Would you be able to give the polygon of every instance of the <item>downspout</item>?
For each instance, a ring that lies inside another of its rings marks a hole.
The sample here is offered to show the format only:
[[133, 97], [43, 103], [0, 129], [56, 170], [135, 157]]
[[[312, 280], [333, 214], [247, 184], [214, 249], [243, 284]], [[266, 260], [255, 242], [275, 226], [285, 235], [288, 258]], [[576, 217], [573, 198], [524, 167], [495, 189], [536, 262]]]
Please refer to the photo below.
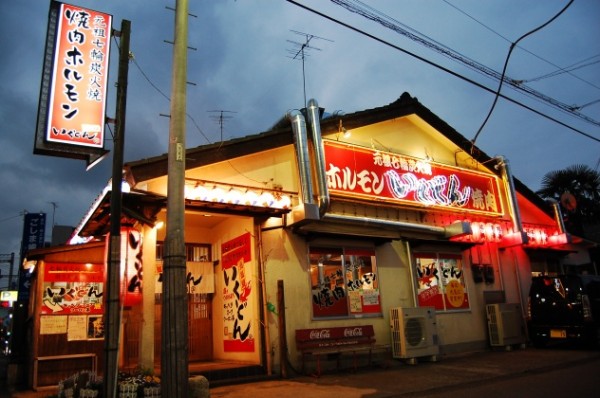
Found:
[[554, 210], [554, 214], [555, 220], [558, 226], [560, 234], [562, 234], [566, 232], [566, 230], [562, 213], [559, 204], [555, 199], [550, 198], [545, 200], [550, 203], [552, 206]]
[[313, 146], [314, 150], [315, 165], [318, 193], [318, 202], [319, 218], [323, 218], [323, 217], [329, 208], [330, 202], [326, 173], [326, 168], [324, 156], [324, 147], [321, 134], [319, 108], [317, 101], [314, 99], [310, 99], [307, 108], [309, 121], [311, 126]]
[[295, 110], [288, 113], [288, 119], [290, 120], [292, 127], [298, 164], [299, 173], [302, 190], [303, 203], [308, 204], [314, 204], [312, 185], [312, 177], [310, 161], [308, 151], [306, 124], [304, 116], [299, 111]]
[[[518, 233], [521, 237], [521, 241], [524, 245], [528, 240], [527, 236], [523, 231], [522, 222], [520, 212], [517, 203], [517, 197], [513, 179], [508, 161], [502, 156], [498, 156], [499, 163], [497, 164], [502, 168], [503, 177], [508, 185], [509, 195], [508, 194], [509, 206], [512, 214], [513, 228], [513, 233]], [[524, 299], [524, 295], [522, 289], [522, 283], [518, 259], [514, 250], [512, 253], [514, 262], [519, 299], [520, 303], [521, 314], [525, 325], [526, 323], [525, 318], [526, 310]]]
[[527, 243], [527, 238], [523, 231], [522, 222], [519, 207], [518, 209], [516, 190], [514, 185], [514, 181], [510, 170], [510, 166], [508, 161], [502, 156], [498, 156], [497, 158], [499, 162], [498, 165], [501, 169], [503, 177], [507, 183], [508, 193], [508, 200], [511, 213], [512, 214], [513, 230], [516, 233], [520, 233], [523, 239], [523, 243]]
[[265, 352], [266, 370], [267, 376], [272, 376], [272, 360], [271, 356], [272, 352], [271, 345], [268, 320], [268, 316], [269, 312], [268, 307], [268, 300], [266, 288], [266, 276], [262, 230], [260, 227], [256, 228], [258, 243], [259, 278], [259, 282], [261, 286], [262, 310], [262, 317], [261, 321], [265, 345], [264, 354]]

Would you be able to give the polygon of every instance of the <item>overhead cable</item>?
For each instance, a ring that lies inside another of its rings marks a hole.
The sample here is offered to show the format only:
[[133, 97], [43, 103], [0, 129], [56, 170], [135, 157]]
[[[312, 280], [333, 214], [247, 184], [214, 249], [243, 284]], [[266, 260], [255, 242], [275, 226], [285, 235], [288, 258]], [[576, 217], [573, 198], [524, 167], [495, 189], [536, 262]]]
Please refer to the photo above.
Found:
[[562, 14], [572, 4], [574, 0], [570, 0], [568, 4], [560, 11], [545, 23], [530, 31], [520, 37], [514, 42], [511, 45], [505, 61], [501, 76], [499, 85], [493, 102], [488, 114], [472, 140], [472, 148], [471, 152], [473, 152], [476, 140], [486, 124], [494, 110], [496, 104], [504, 81], [505, 74], [511, 54], [518, 42], [529, 36], [534, 33], [540, 30], [552, 22]]
[[[495, 94], [495, 90], [491, 89], [484, 85], [449, 69], [418, 55], [400, 47], [362, 30], [332, 17], [302, 4], [294, 0], [284, 0], [289, 3], [304, 9], [321, 17], [362, 35], [401, 52], [427, 64], [469, 83], [491, 93]], [[556, 123], [592, 140], [600, 142], [600, 138], [595, 137], [575, 127], [569, 125], [555, 118], [541, 112], [519, 101], [500, 93], [498, 95], [508, 101]]]
[[[332, 2], [341, 6], [354, 13], [358, 14], [425, 46], [472, 69], [496, 80], [501, 80], [505, 83], [510, 85], [515, 90], [523, 92], [524, 94], [550, 104], [552, 106], [597, 126], [600, 126], [600, 122], [581, 113], [574, 109], [571, 105], [563, 103], [551, 97], [537, 91], [523, 84], [514, 84], [516, 80], [505, 76], [491, 68], [477, 62], [424, 35], [405, 25], [357, 0], [331, 0]], [[350, 3], [360, 4], [358, 6]]]
[[[453, 4], [447, 0], [441, 0], [445, 3], [459, 12], [466, 16], [504, 40], [509, 43], [512, 42], [507, 38], [490, 27], [480, 21], [460, 8]], [[544, 62], [554, 67], [560, 71], [564, 69], [550, 61], [530, 51], [525, 48], [520, 46], [515, 46], [523, 51]], [[576, 75], [570, 72], [573, 70], [566, 70], [565, 73], [567, 73], [574, 78], [578, 80], [595, 88], [600, 89], [600, 87], [595, 84]], [[590, 57], [586, 60], [594, 58], [599, 55], [597, 55]], [[523, 82], [527, 82], [532, 80], [523, 80]]]

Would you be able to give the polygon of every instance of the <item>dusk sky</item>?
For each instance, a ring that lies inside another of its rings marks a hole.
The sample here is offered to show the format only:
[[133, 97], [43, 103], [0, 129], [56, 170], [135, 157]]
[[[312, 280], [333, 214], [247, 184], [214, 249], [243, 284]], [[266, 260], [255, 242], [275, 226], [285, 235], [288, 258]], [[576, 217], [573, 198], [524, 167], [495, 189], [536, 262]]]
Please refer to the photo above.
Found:
[[[315, 98], [326, 111], [350, 113], [390, 104], [406, 91], [468, 139], [473, 139], [492, 106], [495, 95], [468, 80], [496, 91], [500, 81], [480, 68], [501, 74], [512, 42], [542, 25], [566, 7], [569, 0], [351, 0], [190, 0], [188, 78], [187, 127], [186, 144], [188, 148], [268, 131], [288, 110], [303, 108], [305, 80], [307, 98]], [[535, 191], [546, 173], [580, 163], [599, 170], [600, 158], [600, 4], [597, 0], [575, 0], [562, 14], [546, 26], [520, 41], [511, 53], [505, 75], [530, 90], [526, 93], [506, 83], [501, 90], [511, 101], [501, 97], [475, 144], [489, 156], [502, 155], [510, 162], [513, 175]], [[0, 254], [19, 253], [25, 211], [47, 213], [46, 241], [50, 241], [52, 224], [76, 226], [110, 179], [112, 160], [111, 124], [104, 147], [111, 151], [109, 157], [87, 172], [85, 161], [33, 154], [33, 150], [49, 5], [48, 0], [1, 0], [0, 47], [4, 52], [0, 68], [0, 183]], [[175, 1], [155, 0], [104, 1], [80, 0], [69, 3], [113, 15], [113, 28], [119, 30], [123, 19], [131, 21], [131, 50], [135, 59], [130, 63], [125, 140], [125, 162], [167, 153], [169, 100], [171, 88], [172, 45], [164, 41], [172, 41]], [[118, 58], [117, 39], [112, 40], [106, 117], [114, 117]], [[303, 77], [301, 60], [291, 57], [310, 36]], [[350, 6], [376, 17], [381, 23], [349, 10]], [[223, 110], [223, 126], [217, 122]]]

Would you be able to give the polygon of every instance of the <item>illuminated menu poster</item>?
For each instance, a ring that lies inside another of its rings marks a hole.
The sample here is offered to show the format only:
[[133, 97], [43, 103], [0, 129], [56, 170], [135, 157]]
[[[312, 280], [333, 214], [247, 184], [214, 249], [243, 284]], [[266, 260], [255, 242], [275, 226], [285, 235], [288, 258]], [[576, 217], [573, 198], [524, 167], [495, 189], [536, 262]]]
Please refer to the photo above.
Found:
[[59, 6], [52, 78], [46, 136], [46, 140], [51, 142], [98, 148], [103, 148], [104, 137], [105, 109], [107, 90], [110, 42], [112, 19], [111, 15], [67, 4], [55, 3]]
[[255, 340], [252, 320], [254, 316], [252, 303], [256, 295], [252, 290], [251, 271], [245, 264], [251, 260], [251, 237], [249, 232], [222, 244], [221, 246], [222, 260], [221, 258], [224, 286], [222, 294], [223, 306], [224, 352], [255, 352]]
[[369, 200], [377, 200], [415, 206], [467, 211], [471, 213], [496, 216], [502, 214], [498, 180], [495, 175], [445, 165], [409, 156], [380, 151], [332, 141], [324, 141], [326, 172], [330, 194]]
[[78, 314], [82, 315], [103, 313], [103, 292], [105, 273], [105, 264], [77, 263], [46, 263], [44, 269], [43, 293], [41, 303], [41, 314], [56, 315], [65, 315]]
[[461, 257], [457, 255], [447, 254], [435, 254], [417, 253], [415, 256], [416, 272], [418, 284], [418, 300], [419, 306], [429, 306], [433, 307], [437, 310], [457, 310], [469, 308], [469, 301], [464, 279]]

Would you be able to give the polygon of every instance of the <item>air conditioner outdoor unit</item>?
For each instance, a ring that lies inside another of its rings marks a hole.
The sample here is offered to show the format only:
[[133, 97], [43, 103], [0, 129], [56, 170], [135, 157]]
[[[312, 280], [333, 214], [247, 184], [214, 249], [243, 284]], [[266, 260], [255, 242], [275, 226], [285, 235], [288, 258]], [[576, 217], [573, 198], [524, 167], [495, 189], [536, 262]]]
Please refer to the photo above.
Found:
[[510, 349], [512, 345], [524, 345], [526, 341], [523, 319], [519, 303], [500, 303], [498, 304], [487, 304], [486, 309], [490, 342], [490, 346], [503, 346]]
[[390, 322], [392, 337], [392, 348], [393, 358], [402, 359], [406, 359], [409, 364], [416, 364], [418, 358], [426, 358], [431, 361], [437, 361], [437, 357], [439, 350], [435, 309], [431, 307], [403, 308], [398, 307], [390, 309]]

